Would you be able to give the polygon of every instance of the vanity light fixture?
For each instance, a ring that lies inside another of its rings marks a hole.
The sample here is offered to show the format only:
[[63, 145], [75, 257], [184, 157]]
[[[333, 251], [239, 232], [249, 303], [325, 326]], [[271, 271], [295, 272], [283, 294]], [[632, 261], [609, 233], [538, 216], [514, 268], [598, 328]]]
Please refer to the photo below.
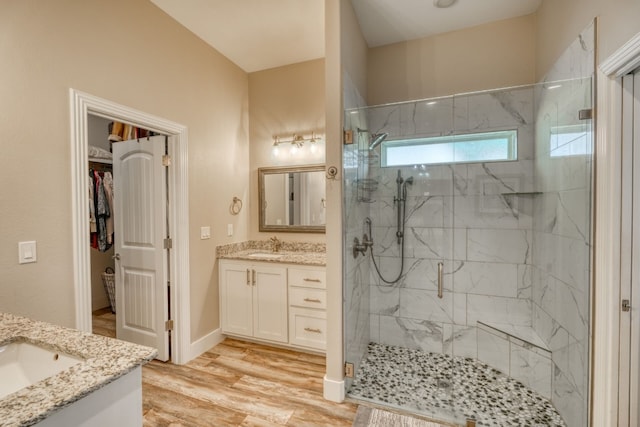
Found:
[[312, 132], [310, 137], [304, 137], [303, 135], [294, 133], [290, 139], [281, 139], [277, 136], [274, 136], [274, 141], [272, 146], [274, 155], [278, 156], [279, 149], [278, 149], [281, 144], [289, 144], [292, 154], [295, 154], [298, 150], [303, 148], [306, 142], [310, 144], [310, 151], [314, 154], [317, 150], [317, 143], [321, 142], [321, 138], [314, 134], [316, 132]]

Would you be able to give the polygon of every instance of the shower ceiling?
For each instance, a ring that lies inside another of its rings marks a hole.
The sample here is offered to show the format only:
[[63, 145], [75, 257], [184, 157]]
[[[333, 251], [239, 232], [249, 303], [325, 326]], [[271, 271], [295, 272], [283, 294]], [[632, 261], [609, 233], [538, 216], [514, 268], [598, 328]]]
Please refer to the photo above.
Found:
[[[324, 57], [324, 0], [194, 0], [186, 1], [164, 0], [150, 0], [159, 8], [247, 72], [252, 72]], [[525, 15], [536, 11], [543, 0], [457, 0], [450, 8], [442, 9], [435, 8], [432, 0], [351, 0], [369, 48], [424, 37], [490, 22]]]

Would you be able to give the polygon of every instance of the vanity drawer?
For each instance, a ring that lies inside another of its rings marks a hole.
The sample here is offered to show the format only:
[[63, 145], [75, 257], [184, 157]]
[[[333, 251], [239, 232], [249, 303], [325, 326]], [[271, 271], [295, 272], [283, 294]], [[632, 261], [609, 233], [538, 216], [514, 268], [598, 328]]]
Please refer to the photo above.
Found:
[[324, 269], [304, 269], [288, 268], [288, 280], [289, 286], [293, 286], [308, 287], [326, 289], [326, 273]]
[[326, 350], [326, 312], [324, 311], [307, 309], [294, 307], [289, 307], [290, 344], [313, 348], [320, 350]]
[[326, 309], [326, 291], [323, 289], [310, 288], [294, 287], [289, 287], [289, 305], [303, 307], [319, 309]]

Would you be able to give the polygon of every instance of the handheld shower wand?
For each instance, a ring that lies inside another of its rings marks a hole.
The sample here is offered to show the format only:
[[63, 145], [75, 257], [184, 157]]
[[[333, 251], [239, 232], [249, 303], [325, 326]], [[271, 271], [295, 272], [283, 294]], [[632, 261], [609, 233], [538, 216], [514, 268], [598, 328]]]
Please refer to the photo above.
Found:
[[397, 230], [396, 232], [397, 242], [399, 245], [404, 237], [404, 224], [406, 209], [406, 203], [407, 191], [406, 186], [407, 184], [412, 185], [413, 183], [413, 177], [410, 177], [405, 180], [402, 178], [400, 169], [398, 171], [396, 180], [397, 188], [397, 197], [394, 197], [394, 203], [397, 207]]

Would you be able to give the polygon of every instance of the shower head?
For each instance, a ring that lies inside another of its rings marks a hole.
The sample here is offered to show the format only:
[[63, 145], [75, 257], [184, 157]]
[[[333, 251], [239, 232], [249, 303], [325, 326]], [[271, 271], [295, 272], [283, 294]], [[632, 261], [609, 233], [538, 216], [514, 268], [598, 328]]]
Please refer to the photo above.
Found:
[[388, 137], [388, 133], [382, 133], [380, 134], [373, 134], [372, 136], [372, 140], [369, 145], [368, 150], [371, 151], [377, 147], [380, 144]]
[[411, 175], [411, 177], [406, 178], [404, 182], [406, 184], [412, 185], [414, 180], [414, 179]]

